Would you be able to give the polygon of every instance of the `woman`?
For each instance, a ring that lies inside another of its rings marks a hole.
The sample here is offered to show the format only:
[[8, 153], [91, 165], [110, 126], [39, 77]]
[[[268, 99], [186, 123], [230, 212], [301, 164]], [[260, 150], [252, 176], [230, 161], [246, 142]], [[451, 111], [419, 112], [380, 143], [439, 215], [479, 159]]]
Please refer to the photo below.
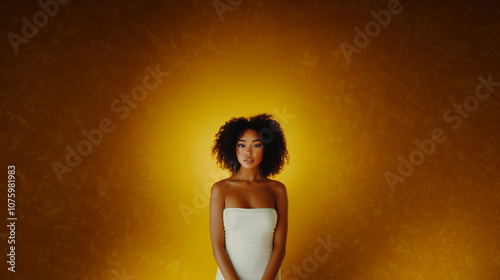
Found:
[[289, 157], [282, 127], [268, 114], [261, 114], [248, 118], [232, 118], [221, 127], [218, 132], [212, 148], [212, 156], [216, 156], [218, 165], [230, 171], [233, 176], [217, 182], [211, 187], [210, 210], [210, 230], [213, 254], [218, 266], [216, 280], [281, 280], [280, 268], [285, 255], [288, 221], [288, 199], [285, 185], [278, 181], [266, 178], [280, 173], [286, 160], [288, 164]]

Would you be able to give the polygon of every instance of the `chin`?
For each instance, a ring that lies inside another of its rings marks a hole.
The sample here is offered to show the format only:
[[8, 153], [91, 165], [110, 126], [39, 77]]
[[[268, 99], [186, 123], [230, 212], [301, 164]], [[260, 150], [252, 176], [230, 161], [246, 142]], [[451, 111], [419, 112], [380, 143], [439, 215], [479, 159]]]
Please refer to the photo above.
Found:
[[258, 167], [259, 165], [259, 163], [256, 164], [255, 162], [251, 164], [250, 165], [245, 163], [243, 164], [240, 163], [242, 167], [249, 168], [247, 169]]

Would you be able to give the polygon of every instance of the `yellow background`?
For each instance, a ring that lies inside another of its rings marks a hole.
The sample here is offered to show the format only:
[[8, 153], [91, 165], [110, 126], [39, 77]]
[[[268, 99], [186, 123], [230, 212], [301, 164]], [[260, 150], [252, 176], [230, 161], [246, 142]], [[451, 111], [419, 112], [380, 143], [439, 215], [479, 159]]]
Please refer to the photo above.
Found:
[[[187, 279], [214, 279], [217, 267], [212, 255], [208, 224], [207, 187], [230, 174], [217, 168], [209, 152], [219, 127], [232, 117], [249, 116], [265, 112], [272, 114], [284, 128], [291, 161], [276, 178], [287, 186], [290, 206], [288, 244], [282, 274], [290, 270], [288, 280], [301, 279], [292, 271], [312, 259], [319, 239], [330, 240], [338, 245], [330, 255], [307, 273], [308, 279], [500, 279], [500, 237], [499, 87], [455, 129], [442, 115], [475, 92], [479, 74], [499, 82], [500, 6], [497, 2], [453, 1], [400, 1], [403, 10], [364, 47], [347, 62], [339, 46], [343, 42], [353, 45], [357, 26], [363, 29], [373, 18], [369, 11], [387, 9], [387, 1], [243, 1], [220, 19], [211, 1], [75, 1], [59, 5], [58, 13], [15, 53], [6, 34], [22, 34], [22, 16], [31, 19], [42, 8], [36, 3], [0, 2], [3, 64], [1, 70], [2, 168], [14, 163], [17, 171], [16, 196], [16, 274], [6, 271], [7, 243], [0, 234], [2, 273], [12, 279]], [[64, 173], [60, 183], [52, 166], [55, 161], [64, 164], [68, 145], [74, 149], [85, 137], [81, 130], [97, 129], [102, 118], [109, 118], [116, 127], [70, 172]], [[443, 129], [447, 137], [408, 178], [390, 188], [384, 175], [387, 171], [398, 174], [399, 156], [407, 158], [417, 147], [414, 141], [429, 138], [435, 128]], [[170, 73], [122, 120], [110, 107], [113, 101], [142, 83], [146, 66]], [[192, 211], [190, 215], [183, 215], [182, 209]]]

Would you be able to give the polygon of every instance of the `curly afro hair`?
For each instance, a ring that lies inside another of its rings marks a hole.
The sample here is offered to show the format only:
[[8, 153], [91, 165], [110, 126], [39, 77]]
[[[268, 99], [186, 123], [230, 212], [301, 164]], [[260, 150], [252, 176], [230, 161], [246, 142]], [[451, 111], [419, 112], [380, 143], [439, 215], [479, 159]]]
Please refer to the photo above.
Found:
[[275, 120], [271, 114], [264, 113], [247, 118], [241, 117], [237, 118], [233, 117], [223, 125], [215, 136], [214, 144], [211, 153], [212, 157], [216, 156], [217, 164], [221, 167], [230, 171], [232, 175], [236, 174], [239, 170], [241, 165], [238, 161], [235, 151], [238, 139], [242, 136], [247, 129], [251, 129], [257, 132], [264, 147], [264, 151], [262, 161], [259, 165], [262, 176], [266, 177], [276, 175], [280, 173], [286, 161], [289, 165], [289, 156], [283, 131], [279, 123]]

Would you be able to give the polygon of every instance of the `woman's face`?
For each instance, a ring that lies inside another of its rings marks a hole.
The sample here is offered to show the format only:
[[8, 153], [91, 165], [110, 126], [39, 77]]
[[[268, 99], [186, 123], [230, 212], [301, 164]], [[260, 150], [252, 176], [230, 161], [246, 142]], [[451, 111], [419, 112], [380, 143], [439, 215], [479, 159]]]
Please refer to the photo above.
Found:
[[263, 156], [264, 151], [264, 147], [256, 131], [248, 128], [238, 140], [236, 146], [236, 154], [239, 162], [243, 167], [248, 168], [253, 168], [257, 166], [261, 163]]

